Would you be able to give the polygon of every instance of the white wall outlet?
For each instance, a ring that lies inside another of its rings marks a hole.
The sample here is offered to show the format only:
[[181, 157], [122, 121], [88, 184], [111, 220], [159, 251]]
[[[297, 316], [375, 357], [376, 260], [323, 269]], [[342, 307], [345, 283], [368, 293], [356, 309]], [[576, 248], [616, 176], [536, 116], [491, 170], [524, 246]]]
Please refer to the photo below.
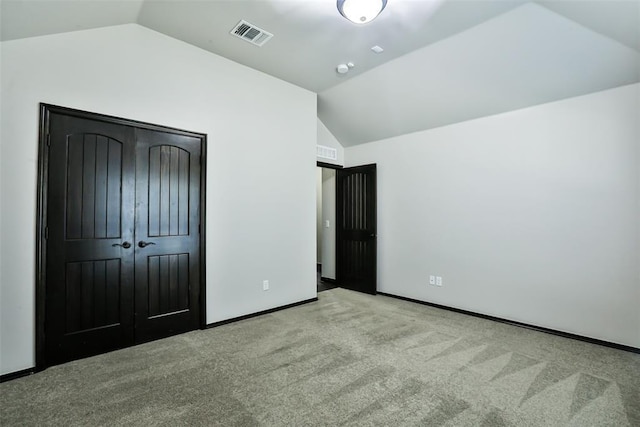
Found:
[[436, 284], [436, 280], [434, 275], [430, 275], [429, 278], [429, 283], [430, 285], [434, 285]]
[[263, 291], [265, 291], [269, 290], [269, 280], [263, 280]]
[[436, 279], [436, 286], [441, 286], [443, 285], [443, 281], [441, 276], [437, 276]]

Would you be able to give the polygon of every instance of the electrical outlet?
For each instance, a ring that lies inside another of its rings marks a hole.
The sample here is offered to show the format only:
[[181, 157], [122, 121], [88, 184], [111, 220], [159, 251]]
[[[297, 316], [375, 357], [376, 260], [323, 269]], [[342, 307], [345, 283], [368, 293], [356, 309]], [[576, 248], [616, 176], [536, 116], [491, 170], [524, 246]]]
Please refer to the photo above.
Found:
[[429, 278], [429, 283], [430, 285], [434, 285], [436, 284], [436, 280], [434, 275], [430, 275]]
[[269, 280], [263, 280], [263, 291], [265, 291], [269, 290]]
[[441, 276], [437, 276], [436, 279], [436, 286], [443, 286], [443, 281]]

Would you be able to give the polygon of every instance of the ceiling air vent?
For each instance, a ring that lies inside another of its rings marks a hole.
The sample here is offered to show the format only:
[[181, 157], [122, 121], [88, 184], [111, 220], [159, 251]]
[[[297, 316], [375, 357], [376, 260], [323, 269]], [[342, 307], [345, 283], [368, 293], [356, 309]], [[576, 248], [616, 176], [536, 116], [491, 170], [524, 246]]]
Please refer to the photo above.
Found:
[[261, 29], [250, 23], [244, 20], [242, 20], [231, 30], [230, 34], [234, 35], [257, 46], [262, 46], [274, 35]]
[[337, 160], [337, 150], [334, 148], [329, 147], [320, 145], [317, 145], [317, 157], [333, 160]]

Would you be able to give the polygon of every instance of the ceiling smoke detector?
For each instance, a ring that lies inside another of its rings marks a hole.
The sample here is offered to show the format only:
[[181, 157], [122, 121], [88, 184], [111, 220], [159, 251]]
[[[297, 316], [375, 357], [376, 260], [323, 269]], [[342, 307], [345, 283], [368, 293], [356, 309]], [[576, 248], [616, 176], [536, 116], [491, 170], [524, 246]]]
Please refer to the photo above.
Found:
[[336, 71], [340, 74], [346, 74], [349, 70], [355, 66], [356, 65], [352, 62], [349, 62], [345, 64], [340, 64], [336, 67]]

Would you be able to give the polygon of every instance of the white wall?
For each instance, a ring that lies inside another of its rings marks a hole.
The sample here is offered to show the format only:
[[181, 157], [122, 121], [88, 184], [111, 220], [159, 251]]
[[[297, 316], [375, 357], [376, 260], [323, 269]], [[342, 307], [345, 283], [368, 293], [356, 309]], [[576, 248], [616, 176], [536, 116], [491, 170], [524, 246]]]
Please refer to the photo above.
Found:
[[[379, 291], [390, 293], [632, 346], [640, 347], [640, 109], [640, 85], [636, 84], [597, 93], [345, 149], [347, 165], [378, 163]], [[430, 273], [444, 277], [442, 288], [427, 285]]]
[[[322, 277], [332, 279], [336, 279], [336, 252], [335, 248], [336, 232], [336, 171], [332, 169], [322, 168], [322, 198], [323, 202], [322, 209], [322, 266]], [[329, 227], [326, 227], [326, 221], [329, 221]]]
[[322, 122], [320, 119], [317, 119], [317, 144], [337, 149], [337, 160], [333, 160], [320, 157], [317, 157], [317, 161], [342, 166], [344, 165], [344, 147], [340, 143]]
[[[310, 92], [137, 25], [124, 25], [93, 30], [4, 42], [1, 46], [1, 202], [3, 207], [0, 228], [1, 271], [0, 290], [0, 374], [34, 367], [34, 272], [38, 119], [39, 102], [43, 102], [175, 127], [208, 134], [207, 221], [207, 322], [214, 322], [315, 297], [315, 149], [317, 134], [316, 95]], [[271, 290], [262, 292], [262, 279], [270, 279]]]

